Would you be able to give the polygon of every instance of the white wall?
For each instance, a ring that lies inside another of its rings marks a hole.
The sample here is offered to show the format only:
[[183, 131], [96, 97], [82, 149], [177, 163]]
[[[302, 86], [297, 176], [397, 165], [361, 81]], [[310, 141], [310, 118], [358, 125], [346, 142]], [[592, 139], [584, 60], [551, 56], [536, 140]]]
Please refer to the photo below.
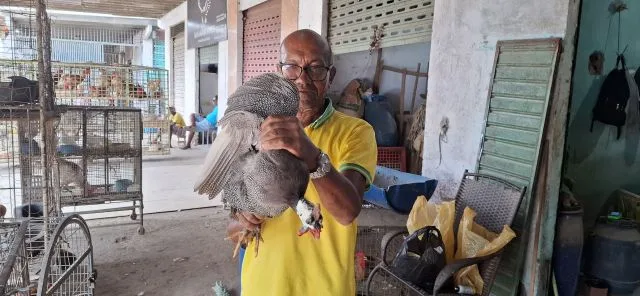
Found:
[[[254, 6], [262, 3], [267, 1], [269, 0], [240, 0], [238, 1], [239, 5], [239, 7], [238, 5], [240, 11], [243, 11]], [[318, 0], [314, 0], [312, 1], [316, 1]]]
[[[184, 112], [183, 116], [187, 116], [198, 111], [198, 89], [196, 76], [199, 69], [197, 57], [197, 49], [188, 49], [185, 41], [185, 98], [183, 108]], [[171, 11], [161, 18], [158, 23], [159, 27], [165, 30], [165, 66], [169, 71], [170, 88], [172, 87], [171, 84], [173, 58], [172, 51], [171, 27], [187, 20], [187, 2], [183, 2], [182, 4]], [[218, 81], [224, 80], [225, 84], [219, 84], [219, 103], [222, 110], [226, 107], [226, 97], [227, 99], [226, 85], [227, 68], [219, 65], [218, 70]], [[218, 49], [219, 59], [221, 64], [225, 61], [228, 54], [226, 45], [221, 45], [228, 43], [225, 41], [219, 44]], [[189, 33], [185, 31], [185, 35]], [[223, 115], [223, 112], [218, 113]]]
[[326, 37], [327, 32], [328, 10], [328, 0], [300, 0], [298, 10], [299, 10], [298, 27], [300, 29], [309, 29], [313, 30], [322, 35]]
[[[430, 62], [429, 90], [426, 109], [423, 175], [439, 180], [437, 195], [452, 197], [465, 168], [474, 171], [478, 156], [488, 92], [495, 53], [496, 41], [506, 39], [519, 39], [564, 36], [566, 27], [569, 0], [552, 0], [540, 2], [521, 0], [450, 0], [436, 2], [435, 7]], [[438, 167], [439, 155], [439, 124], [443, 116], [449, 117], [448, 141], [442, 144], [442, 164]]]
[[[375, 52], [370, 55], [368, 51], [363, 51], [336, 55], [334, 58], [334, 64], [337, 70], [335, 79], [330, 89], [331, 95], [340, 95], [348, 83], [353, 79], [357, 78], [367, 80], [370, 86], [375, 74], [377, 57]], [[399, 68], [405, 68], [411, 71], [416, 71], [418, 63], [422, 63], [420, 72], [427, 72], [430, 49], [430, 43], [419, 43], [415, 44], [383, 48], [382, 53], [383, 64]], [[379, 87], [379, 92], [387, 97], [393, 104], [392, 106], [397, 107], [401, 89], [401, 74], [384, 71], [381, 77], [381, 84]], [[405, 84], [405, 110], [410, 110], [411, 102], [411, 97], [415, 80], [413, 76], [407, 76]], [[426, 92], [427, 78], [421, 78], [418, 82], [418, 86], [416, 94], [416, 108], [419, 104], [420, 100], [419, 94]]]

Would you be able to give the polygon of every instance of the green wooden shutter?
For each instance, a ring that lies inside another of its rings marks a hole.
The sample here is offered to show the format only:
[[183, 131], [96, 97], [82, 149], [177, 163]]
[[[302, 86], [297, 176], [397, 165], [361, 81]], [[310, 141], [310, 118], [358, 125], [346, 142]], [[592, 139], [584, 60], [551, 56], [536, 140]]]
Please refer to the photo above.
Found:
[[560, 39], [548, 39], [505, 41], [498, 41], [495, 61], [486, 114], [482, 145], [476, 172], [495, 176], [510, 181], [519, 186], [527, 186], [527, 191], [512, 227], [518, 236], [506, 249], [502, 258], [496, 279], [492, 287], [491, 295], [515, 295], [518, 290], [525, 258], [526, 243], [528, 239], [529, 217], [532, 192], [537, 171], [539, 155], [558, 57]]

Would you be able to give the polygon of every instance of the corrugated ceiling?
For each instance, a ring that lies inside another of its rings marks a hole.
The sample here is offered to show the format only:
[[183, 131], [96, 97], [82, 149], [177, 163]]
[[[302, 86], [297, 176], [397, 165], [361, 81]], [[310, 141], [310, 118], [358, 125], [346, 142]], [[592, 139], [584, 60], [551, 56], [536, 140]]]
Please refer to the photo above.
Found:
[[[155, 18], [161, 17], [185, 1], [186, 0], [48, 0], [48, 8], [51, 9], [71, 11], [93, 13], [109, 14], [121, 16]], [[33, 7], [35, 0], [9, 0], [7, 5], [18, 7]]]

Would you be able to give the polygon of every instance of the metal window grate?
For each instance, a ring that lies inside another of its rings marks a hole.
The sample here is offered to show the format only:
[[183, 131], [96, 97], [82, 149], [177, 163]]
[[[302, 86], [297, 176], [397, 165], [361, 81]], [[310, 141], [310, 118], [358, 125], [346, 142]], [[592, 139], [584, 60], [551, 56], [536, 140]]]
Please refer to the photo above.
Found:
[[200, 48], [198, 49], [199, 53], [200, 64], [217, 64], [219, 59], [218, 54], [218, 46], [216, 43], [216, 45]]
[[[53, 61], [87, 63], [124, 63], [128, 60], [132, 60], [134, 51], [142, 47], [144, 26], [128, 26], [113, 24], [105, 25], [89, 23], [69, 22], [61, 22], [51, 21], [51, 52]], [[7, 35], [0, 35], [0, 58], [26, 60], [35, 60], [37, 56], [36, 45], [37, 33], [35, 19], [32, 14], [17, 12], [13, 10], [0, 10], [0, 27], [4, 25], [9, 29]]]
[[329, 12], [329, 41], [335, 54], [368, 50], [373, 39], [374, 29], [380, 26], [384, 28], [383, 35], [380, 46], [385, 47], [427, 42], [431, 39], [433, 17], [434, 1], [430, 0], [331, 0]]
[[153, 45], [153, 67], [156, 68], [165, 68], [165, 44], [163, 40], [154, 40]]

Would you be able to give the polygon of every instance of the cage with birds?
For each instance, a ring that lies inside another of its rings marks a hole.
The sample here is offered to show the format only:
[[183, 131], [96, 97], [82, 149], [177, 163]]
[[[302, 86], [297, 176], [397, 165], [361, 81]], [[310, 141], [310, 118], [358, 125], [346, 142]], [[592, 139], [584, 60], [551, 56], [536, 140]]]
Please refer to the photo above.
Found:
[[142, 122], [144, 127], [143, 134], [143, 141], [142, 146], [144, 155], [166, 155], [170, 153], [170, 121], [159, 119], [147, 119]]
[[[137, 220], [136, 208], [140, 210], [139, 233], [144, 234], [143, 222], [142, 179], [142, 117], [140, 109], [128, 108], [69, 106], [59, 106], [61, 110], [60, 119], [55, 128], [56, 138], [56, 154], [54, 162], [54, 180], [58, 181], [55, 187], [62, 207], [77, 206], [122, 202], [131, 202], [133, 206], [124, 206], [117, 209], [132, 211], [131, 218]], [[98, 213], [106, 210], [95, 209], [81, 213]]]
[[[22, 1], [14, 6], [12, 0], [1, 3], [10, 7], [21, 6], [19, 10], [6, 11], [0, 6], [0, 14], [10, 30], [5, 31], [0, 27], [4, 34], [0, 36], [0, 56], [8, 60], [3, 65], [0, 77], [0, 140], [0, 199], [2, 203], [0, 234], [0, 258], [7, 258], [14, 261], [12, 267], [4, 261], [0, 275], [4, 291], [3, 295], [32, 295], [37, 292], [38, 281], [47, 269], [51, 269], [50, 262], [43, 259], [54, 246], [51, 242], [56, 240], [54, 230], [59, 229], [60, 221], [64, 221], [59, 204], [59, 196], [55, 196], [52, 175], [53, 170], [50, 164], [54, 154], [51, 149], [53, 124], [56, 120], [56, 111], [54, 107], [50, 66], [50, 21], [47, 15], [46, 0], [30, 1]], [[16, 12], [32, 19], [38, 42], [33, 45], [6, 36], [16, 33], [10, 25]], [[70, 272], [84, 265], [80, 261], [88, 257], [85, 251], [73, 257], [67, 253], [54, 253], [56, 260], [69, 262], [71, 257], [76, 263], [68, 264]], [[26, 64], [20, 61], [21, 49], [36, 49], [37, 61]], [[31, 81], [38, 80], [37, 87], [33, 92], [33, 83], [29, 85], [30, 91], [16, 90], [23, 87], [25, 80]], [[1, 231], [14, 227], [10, 225], [19, 225], [18, 239], [14, 238], [11, 243], [11, 230]], [[75, 279], [67, 276], [58, 280], [53, 286], [59, 286]], [[5, 204], [13, 210], [8, 212], [10, 217], [5, 219], [6, 209]], [[38, 94], [38, 100], [33, 99], [33, 94]], [[13, 243], [12, 249], [5, 247]], [[18, 76], [25, 79], [14, 79]]]

